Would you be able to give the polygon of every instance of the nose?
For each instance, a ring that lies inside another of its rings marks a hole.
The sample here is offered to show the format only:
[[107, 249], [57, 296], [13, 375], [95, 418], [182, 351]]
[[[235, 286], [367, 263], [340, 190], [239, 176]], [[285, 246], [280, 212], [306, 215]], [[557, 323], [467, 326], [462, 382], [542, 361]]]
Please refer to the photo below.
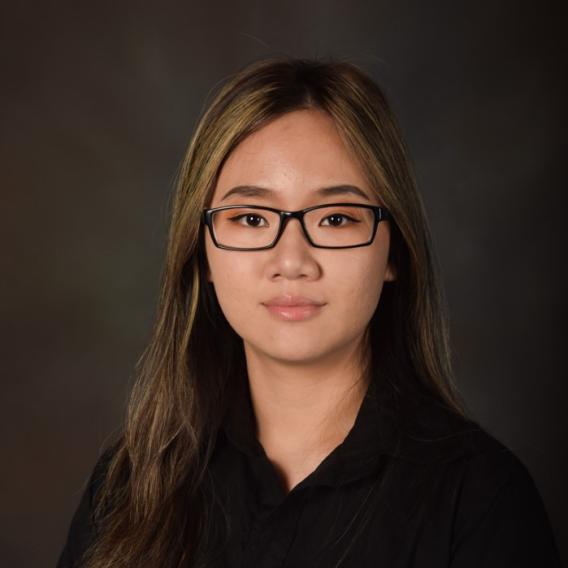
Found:
[[[285, 239], [289, 239], [291, 237], [286, 237], [286, 234], [293, 233], [292, 240], [296, 239], [302, 241], [308, 245], [310, 244], [308, 239], [304, 232], [303, 227], [299, 218], [295, 217], [288, 217], [283, 220], [283, 228], [279, 238], [275, 246], [279, 246], [281, 241]], [[294, 226], [294, 228], [290, 228], [290, 224]]]
[[270, 279], [280, 276], [291, 279], [302, 278], [316, 278], [320, 272], [319, 266], [313, 256], [313, 251], [317, 250], [310, 245], [304, 232], [299, 219], [295, 218], [289, 218], [286, 223], [278, 241], [275, 246], [267, 251], [272, 253], [267, 267]]

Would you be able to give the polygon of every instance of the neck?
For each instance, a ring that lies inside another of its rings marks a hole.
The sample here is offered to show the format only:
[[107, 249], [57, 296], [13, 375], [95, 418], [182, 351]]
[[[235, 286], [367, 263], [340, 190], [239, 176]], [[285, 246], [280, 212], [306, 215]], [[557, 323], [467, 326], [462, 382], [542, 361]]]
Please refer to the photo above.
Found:
[[362, 372], [359, 351], [354, 349], [349, 353], [335, 353], [333, 359], [294, 366], [261, 355], [245, 345], [250, 392], [257, 425], [257, 436], [267, 455], [283, 479], [288, 489], [312, 470], [338, 445], [343, 441], [354, 423], [369, 383]]

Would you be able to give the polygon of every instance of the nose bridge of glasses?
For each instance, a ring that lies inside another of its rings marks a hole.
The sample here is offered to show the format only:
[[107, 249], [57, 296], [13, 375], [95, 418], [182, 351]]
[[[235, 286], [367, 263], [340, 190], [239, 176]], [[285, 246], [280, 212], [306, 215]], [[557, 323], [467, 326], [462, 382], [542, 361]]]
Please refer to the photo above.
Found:
[[302, 235], [307, 242], [310, 242], [307, 233], [306, 235], [307, 228], [305, 227], [303, 218], [305, 211], [281, 211], [281, 226], [278, 237], [278, 241], [281, 238], [289, 223], [292, 219], [296, 219], [298, 221], [299, 229]]

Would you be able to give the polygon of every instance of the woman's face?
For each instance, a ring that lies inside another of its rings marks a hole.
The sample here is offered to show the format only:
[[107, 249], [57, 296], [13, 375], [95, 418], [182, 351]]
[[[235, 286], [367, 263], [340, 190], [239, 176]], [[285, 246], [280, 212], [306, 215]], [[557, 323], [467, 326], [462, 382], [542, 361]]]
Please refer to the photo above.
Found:
[[[328, 360], [342, 353], [352, 352], [358, 345], [378, 304], [384, 282], [395, 279], [393, 268], [387, 263], [390, 237], [388, 221], [379, 223], [375, 239], [370, 246], [341, 249], [324, 249], [312, 247], [306, 239], [298, 220], [291, 219], [276, 246], [271, 249], [254, 251], [233, 251], [216, 248], [207, 230], [205, 246], [209, 268], [208, 279], [213, 283], [220, 306], [226, 318], [237, 334], [243, 339], [246, 353], [282, 362], [311, 364]], [[343, 202], [380, 205], [365, 179], [359, 166], [342, 141], [331, 118], [319, 110], [301, 110], [289, 113], [273, 121], [241, 142], [228, 158], [221, 171], [210, 206], [235, 205], [259, 205], [293, 211], [320, 204]], [[319, 303], [321, 307], [267, 307], [267, 303], [278, 296], [295, 302], [297, 296]], [[321, 196], [317, 189], [346, 185], [358, 187], [369, 199], [350, 193]], [[241, 195], [237, 192], [224, 199], [225, 194], [237, 186], [253, 186], [267, 189], [264, 195]]]

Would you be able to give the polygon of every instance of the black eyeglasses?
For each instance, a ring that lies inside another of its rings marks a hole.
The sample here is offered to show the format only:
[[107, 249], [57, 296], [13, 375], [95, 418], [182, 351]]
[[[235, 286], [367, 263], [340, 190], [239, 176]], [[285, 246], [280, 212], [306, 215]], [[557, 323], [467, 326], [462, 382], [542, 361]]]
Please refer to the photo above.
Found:
[[345, 203], [335, 203], [313, 206], [299, 211], [283, 211], [275, 208], [252, 205], [231, 205], [203, 210], [202, 220], [208, 228], [214, 244], [221, 249], [242, 251], [263, 250], [274, 247], [284, 232], [287, 222], [292, 218], [298, 219], [308, 242], [314, 247], [337, 249], [369, 246], [374, 240], [379, 222], [392, 219], [392, 215], [383, 207], [363, 204]]

